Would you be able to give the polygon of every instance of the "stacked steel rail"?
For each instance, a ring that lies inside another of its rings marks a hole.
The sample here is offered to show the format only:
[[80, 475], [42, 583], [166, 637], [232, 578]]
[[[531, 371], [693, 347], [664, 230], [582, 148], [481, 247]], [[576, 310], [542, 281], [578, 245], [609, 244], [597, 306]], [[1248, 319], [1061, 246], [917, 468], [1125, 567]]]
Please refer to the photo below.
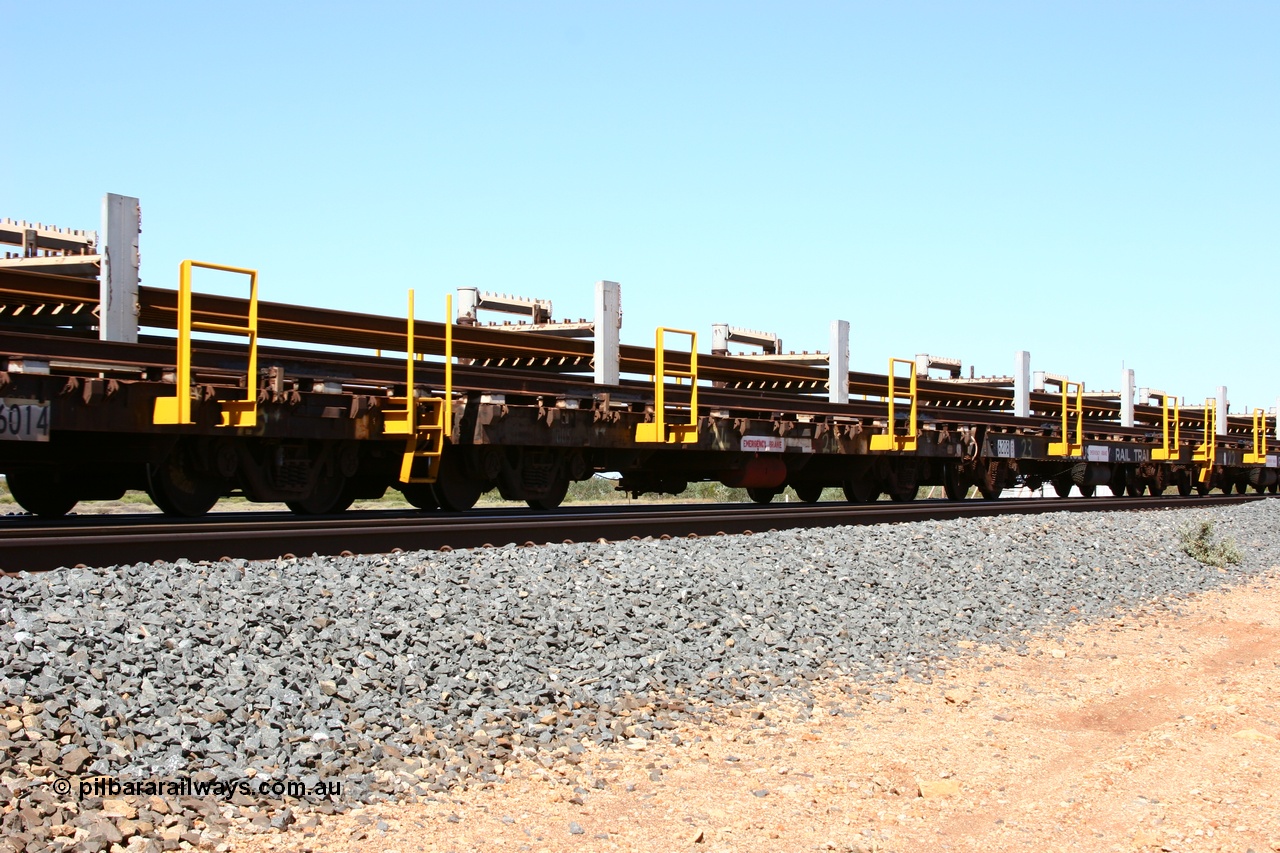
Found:
[[[954, 500], [976, 490], [992, 500], [1009, 486], [1052, 484], [1060, 496], [1105, 485], [1117, 495], [1277, 489], [1276, 432], [1263, 412], [1226, 417], [1212, 403], [1189, 409], [1159, 391], [1134, 406], [1129, 426], [1121, 399], [1087, 395], [1079, 384], [1063, 380], [1059, 392], [1019, 392], [997, 384], [930, 380], [909, 361], [904, 375], [892, 359], [885, 375], [848, 372], [843, 394], [832, 394], [831, 370], [811, 364], [698, 352], [695, 333], [687, 349], [669, 349], [660, 330], [655, 348], [624, 345], [602, 351], [598, 320], [595, 340], [471, 324], [408, 319], [259, 301], [253, 271], [217, 265], [213, 268], [251, 274], [250, 294], [245, 299], [193, 292], [188, 262], [177, 289], [136, 288], [137, 326], [177, 336], [133, 335], [136, 340], [101, 340], [102, 290], [97, 279], [0, 266], [0, 381], [8, 427], [0, 443], [0, 466], [17, 501], [36, 515], [61, 516], [79, 502], [142, 487], [170, 515], [200, 516], [224, 495], [241, 494], [254, 501], [283, 501], [299, 514], [331, 514], [394, 486], [421, 509], [467, 510], [489, 488], [543, 510], [558, 506], [572, 481], [617, 471], [624, 491], [680, 493], [690, 481], [718, 480], [766, 503], [789, 485], [803, 501], [818, 501], [828, 487], [839, 487], [851, 502], [913, 499], [921, 486], [940, 486]], [[199, 340], [201, 331], [244, 336], [244, 344]], [[599, 382], [601, 360], [613, 359], [617, 378]], [[296, 348], [297, 344], [365, 350], [367, 354]]]

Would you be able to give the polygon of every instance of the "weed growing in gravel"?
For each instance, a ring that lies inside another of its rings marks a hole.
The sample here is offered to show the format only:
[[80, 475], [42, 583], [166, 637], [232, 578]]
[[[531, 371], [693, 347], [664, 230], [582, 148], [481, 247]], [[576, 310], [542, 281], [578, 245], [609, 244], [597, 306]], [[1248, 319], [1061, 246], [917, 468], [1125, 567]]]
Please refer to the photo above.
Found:
[[1221, 568], [1229, 564], [1238, 564], [1241, 560], [1241, 554], [1232, 539], [1215, 540], [1213, 533], [1213, 521], [1202, 520], [1182, 527], [1180, 534], [1184, 551], [1194, 559], [1204, 564]]

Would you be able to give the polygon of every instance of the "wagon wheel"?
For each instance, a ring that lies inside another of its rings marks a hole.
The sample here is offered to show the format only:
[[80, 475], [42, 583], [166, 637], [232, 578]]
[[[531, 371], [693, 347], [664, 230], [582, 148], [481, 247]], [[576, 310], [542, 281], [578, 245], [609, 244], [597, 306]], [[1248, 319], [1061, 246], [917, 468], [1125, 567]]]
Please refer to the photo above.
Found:
[[438, 510], [440, 506], [431, 484], [425, 483], [398, 484], [398, 486], [405, 500], [417, 509], [427, 511]]
[[60, 472], [16, 472], [5, 475], [9, 490], [16, 502], [24, 509], [34, 515], [46, 518], [54, 518], [66, 515], [76, 504], [78, 500], [69, 484]]
[[446, 444], [440, 462], [440, 467], [436, 481], [432, 485], [434, 494], [441, 508], [453, 512], [463, 512], [473, 507], [480, 497], [487, 489], [485, 483], [468, 472], [462, 450], [451, 444]]
[[1198, 495], [1203, 496], [1208, 494], [1211, 490], [1211, 488], [1208, 484], [1202, 483], [1197, 480], [1194, 487]]
[[1090, 498], [1094, 496], [1096, 489], [1096, 485], [1090, 484], [1082, 485], [1078, 487], [1082, 496], [1086, 498]]
[[545, 494], [539, 497], [526, 499], [526, 504], [532, 509], [544, 511], [550, 511], [558, 508], [565, 498], [569, 487], [569, 479], [562, 474], [558, 477]]
[[842, 487], [846, 500], [851, 503], [869, 503], [876, 502], [880, 496], [880, 488], [868, 477], [854, 477], [845, 481]]
[[1139, 497], [1143, 495], [1146, 489], [1145, 483], [1134, 480], [1136, 481], [1130, 482], [1127, 489], [1129, 496], [1134, 497]]
[[779, 492], [772, 488], [750, 487], [746, 489], [748, 497], [754, 502], [760, 504], [769, 504]]
[[1001, 461], [989, 461], [982, 468], [982, 474], [977, 485], [984, 499], [989, 500], [995, 500], [999, 498], [1004, 486], [1006, 467]]
[[966, 499], [968, 490], [967, 485], [963, 482], [957, 465], [953, 464], [944, 465], [943, 476], [943, 487], [947, 498], [954, 501]]
[[207, 513], [216, 503], [224, 491], [224, 483], [197, 470], [189, 450], [180, 443], [159, 463], [147, 466], [147, 491], [153, 502], [167, 515], [178, 517], [198, 517]]
[[1054, 490], [1058, 497], [1063, 498], [1069, 497], [1072, 488], [1074, 484], [1070, 474], [1064, 474], [1051, 479]]
[[818, 484], [810, 484], [806, 483], [792, 486], [799, 500], [808, 503], [815, 503], [819, 502], [824, 488]]
[[337, 473], [318, 477], [311, 494], [304, 498], [285, 502], [287, 507], [297, 515], [316, 515], [335, 514], [343, 512], [350, 506], [354, 499], [354, 490], [348, 487], [348, 482], [346, 478]]
[[1183, 497], [1190, 496], [1193, 487], [1190, 473], [1185, 471], [1176, 474], [1176, 484], [1179, 495]]

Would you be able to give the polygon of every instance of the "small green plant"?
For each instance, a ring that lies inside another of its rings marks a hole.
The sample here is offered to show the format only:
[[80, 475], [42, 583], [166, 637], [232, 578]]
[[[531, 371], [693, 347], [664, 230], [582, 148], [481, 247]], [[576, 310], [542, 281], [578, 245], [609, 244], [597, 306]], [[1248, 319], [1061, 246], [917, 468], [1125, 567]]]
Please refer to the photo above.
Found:
[[1230, 539], [1215, 539], [1213, 532], [1213, 521], [1202, 520], [1183, 527], [1180, 533], [1184, 552], [1196, 560], [1206, 565], [1222, 568], [1230, 564], [1238, 564], [1241, 560], [1241, 555], [1234, 541]]

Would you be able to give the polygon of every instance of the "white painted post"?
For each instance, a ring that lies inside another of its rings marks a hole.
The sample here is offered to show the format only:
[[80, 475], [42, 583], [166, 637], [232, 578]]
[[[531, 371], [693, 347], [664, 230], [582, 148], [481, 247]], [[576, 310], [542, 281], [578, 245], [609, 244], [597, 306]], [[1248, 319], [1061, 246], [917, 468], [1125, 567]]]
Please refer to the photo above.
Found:
[[829, 401], [833, 403], [846, 404], [849, 400], [848, 378], [849, 370], [849, 344], [850, 322], [843, 320], [833, 320], [830, 324], [830, 334], [828, 364]]
[[1134, 398], [1135, 380], [1135, 373], [1133, 369], [1123, 369], [1122, 375], [1121, 421], [1123, 427], [1132, 428], [1135, 423], [1135, 402]]
[[725, 323], [717, 323], [712, 325], [712, 332], [711, 355], [727, 355], [729, 351], [729, 324]]
[[1030, 416], [1030, 351], [1017, 351], [1015, 355], [1014, 386], [1014, 416], [1025, 418]]
[[478, 320], [478, 313], [479, 293], [477, 287], [459, 287], [456, 311], [458, 325], [475, 325]]
[[597, 281], [595, 295], [594, 336], [594, 380], [596, 384], [618, 385], [620, 377], [620, 329], [622, 321], [620, 290], [620, 283], [611, 281]]
[[109, 193], [104, 196], [102, 210], [104, 244], [101, 248], [100, 305], [99, 331], [101, 340], [135, 343], [138, 338], [139, 313], [138, 296], [140, 258], [139, 253], [140, 207], [138, 198]]
[[1228, 435], [1228, 410], [1229, 404], [1226, 385], [1217, 387], [1217, 422], [1216, 431], [1218, 435]]

